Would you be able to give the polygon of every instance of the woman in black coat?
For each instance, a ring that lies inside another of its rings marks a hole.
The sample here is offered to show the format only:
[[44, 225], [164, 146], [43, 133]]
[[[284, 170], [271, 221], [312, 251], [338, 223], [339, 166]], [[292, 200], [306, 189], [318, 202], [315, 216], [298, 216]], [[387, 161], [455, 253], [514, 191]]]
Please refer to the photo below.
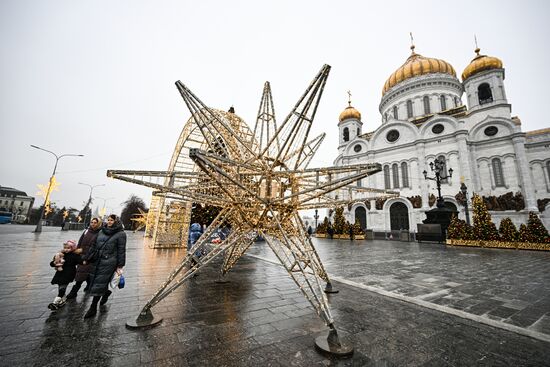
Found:
[[111, 280], [116, 271], [120, 275], [125, 264], [126, 248], [126, 236], [119, 218], [113, 214], [108, 217], [106, 226], [103, 226], [97, 237], [95, 244], [91, 247], [85, 261], [94, 263], [94, 269], [90, 274], [89, 293], [94, 297], [91, 305], [84, 317], [87, 318], [93, 317], [97, 312], [97, 305], [101, 298], [101, 305], [106, 303], [111, 292], [108, 288]]
[[[90, 249], [95, 242], [101, 229], [101, 219], [95, 217], [91, 220], [89, 228], [86, 229], [81, 236], [78, 242], [77, 249], [81, 249], [81, 255], [84, 259], [88, 254]], [[67, 296], [67, 299], [71, 299], [76, 298], [78, 291], [85, 280], [87, 284], [84, 290], [85, 291], [89, 290], [89, 273], [93, 271], [93, 263], [79, 264], [76, 269], [75, 284]]]

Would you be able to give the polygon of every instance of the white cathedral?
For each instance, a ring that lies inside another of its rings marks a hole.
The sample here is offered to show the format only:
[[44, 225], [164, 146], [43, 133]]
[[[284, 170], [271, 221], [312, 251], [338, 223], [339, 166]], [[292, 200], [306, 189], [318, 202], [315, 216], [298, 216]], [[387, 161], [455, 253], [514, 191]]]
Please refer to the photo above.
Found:
[[[489, 209], [496, 225], [505, 217], [510, 217], [517, 226], [526, 222], [529, 211], [539, 212], [542, 205], [541, 218], [547, 227], [550, 223], [550, 205], [543, 207], [550, 199], [550, 129], [522, 132], [520, 118], [511, 116], [511, 105], [507, 99], [504, 83], [505, 71], [502, 61], [495, 57], [480, 54], [479, 48], [475, 49], [476, 55], [462, 73], [462, 82], [458, 79], [454, 68], [446, 61], [422, 56], [416, 53], [413, 44], [411, 56], [385, 82], [379, 107], [382, 125], [373, 132], [362, 133], [361, 113], [350, 104], [339, 116], [339, 146], [335, 166], [369, 162], [382, 163], [383, 171], [358, 182], [357, 186], [389, 189], [400, 193], [399, 197], [380, 202], [365, 200], [345, 209], [345, 216], [352, 223], [359, 221], [363, 228], [381, 231], [406, 229], [415, 232], [417, 227], [426, 217], [425, 212], [435, 206], [436, 186], [434, 181], [426, 180], [423, 171], [433, 175], [428, 164], [436, 159], [444, 162], [445, 170], [453, 169], [453, 176], [442, 181], [441, 190], [446, 206], [457, 209], [461, 220], [465, 218], [464, 207], [456, 199], [463, 181], [467, 187], [469, 203], [474, 192], [501, 204]], [[524, 209], [510, 208], [501, 203], [511, 200], [512, 193], [514, 198], [523, 197]], [[466, 104], [461, 100], [464, 92]]]

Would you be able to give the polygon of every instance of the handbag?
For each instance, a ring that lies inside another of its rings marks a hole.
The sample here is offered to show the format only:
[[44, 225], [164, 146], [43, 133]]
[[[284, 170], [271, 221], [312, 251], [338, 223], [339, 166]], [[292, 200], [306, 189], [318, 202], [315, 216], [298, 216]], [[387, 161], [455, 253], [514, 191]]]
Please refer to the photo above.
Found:
[[118, 287], [120, 289], [124, 288], [125, 284], [125, 277], [122, 275], [121, 275], [119, 280]]

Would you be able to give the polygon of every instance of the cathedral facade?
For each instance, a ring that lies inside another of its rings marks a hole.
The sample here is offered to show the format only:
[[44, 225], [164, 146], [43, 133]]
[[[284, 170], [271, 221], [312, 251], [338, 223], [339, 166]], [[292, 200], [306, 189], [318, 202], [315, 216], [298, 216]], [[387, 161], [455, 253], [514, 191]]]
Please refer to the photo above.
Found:
[[426, 218], [425, 212], [435, 207], [437, 192], [435, 182], [425, 179], [424, 171], [433, 176], [429, 163], [437, 159], [443, 162], [445, 172], [452, 168], [453, 174], [442, 181], [441, 190], [445, 205], [457, 210], [461, 219], [465, 218], [464, 202], [460, 192], [461, 182], [467, 186], [469, 200], [474, 192], [485, 197], [495, 223], [508, 216], [518, 225], [526, 222], [530, 210], [541, 214], [541, 218], [546, 225], [550, 224], [550, 207], [545, 211], [545, 204], [550, 201], [550, 129], [523, 132], [519, 118], [511, 116], [511, 105], [507, 98], [504, 82], [505, 72], [501, 59], [481, 54], [478, 47], [472, 61], [464, 70], [459, 81], [452, 65], [445, 61], [416, 54], [413, 44], [411, 55], [385, 82], [379, 107], [383, 124], [374, 131], [363, 133], [360, 112], [350, 104], [339, 116], [339, 146], [335, 165], [344, 165], [369, 162], [382, 163], [383, 171], [356, 183], [358, 187], [381, 188], [399, 192], [400, 197], [384, 200], [369, 200], [367, 193], [363, 194], [367, 199], [345, 209], [345, 215], [352, 224], [358, 220], [363, 228], [382, 231], [407, 229], [415, 233], [417, 225]]

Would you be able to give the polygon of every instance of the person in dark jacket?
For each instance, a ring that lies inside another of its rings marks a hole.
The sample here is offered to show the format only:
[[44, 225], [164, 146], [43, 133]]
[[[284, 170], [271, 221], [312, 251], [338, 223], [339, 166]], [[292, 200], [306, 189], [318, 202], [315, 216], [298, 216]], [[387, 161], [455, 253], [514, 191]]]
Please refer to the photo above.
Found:
[[50, 284], [58, 284], [58, 293], [53, 302], [48, 305], [48, 308], [53, 311], [58, 309], [64, 306], [66, 302], [65, 291], [69, 284], [74, 280], [76, 273], [76, 265], [82, 263], [81, 257], [76, 249], [77, 245], [75, 241], [69, 240], [63, 244], [63, 249], [60, 254], [56, 254], [50, 263], [50, 266], [56, 268], [56, 272]]
[[[81, 249], [81, 256], [85, 259], [91, 247], [96, 240], [99, 232], [101, 229], [101, 219], [95, 217], [91, 220], [89, 228], [84, 231], [79, 240], [77, 245], [77, 249]], [[71, 299], [75, 298], [84, 281], [86, 281], [86, 286], [83, 291], [89, 291], [89, 274], [93, 269], [93, 264], [88, 263], [78, 265], [76, 271], [75, 282], [76, 282], [69, 293], [66, 298]]]
[[[200, 237], [203, 233], [201, 225], [198, 223], [193, 223], [190, 227], [188, 236], [187, 249], [188, 253], [196, 242]], [[191, 259], [191, 263], [192, 267], [195, 264], [202, 254], [197, 250], [194, 255], [195, 256]]]
[[99, 300], [102, 306], [107, 302], [111, 292], [108, 288], [114, 273], [122, 274], [122, 270], [125, 264], [126, 252], [126, 235], [120, 220], [116, 215], [112, 214], [108, 218], [106, 224], [101, 229], [95, 242], [84, 259], [94, 264], [94, 269], [90, 274], [89, 292], [93, 297], [92, 303], [84, 318], [89, 318], [94, 316], [97, 312], [97, 307]]

